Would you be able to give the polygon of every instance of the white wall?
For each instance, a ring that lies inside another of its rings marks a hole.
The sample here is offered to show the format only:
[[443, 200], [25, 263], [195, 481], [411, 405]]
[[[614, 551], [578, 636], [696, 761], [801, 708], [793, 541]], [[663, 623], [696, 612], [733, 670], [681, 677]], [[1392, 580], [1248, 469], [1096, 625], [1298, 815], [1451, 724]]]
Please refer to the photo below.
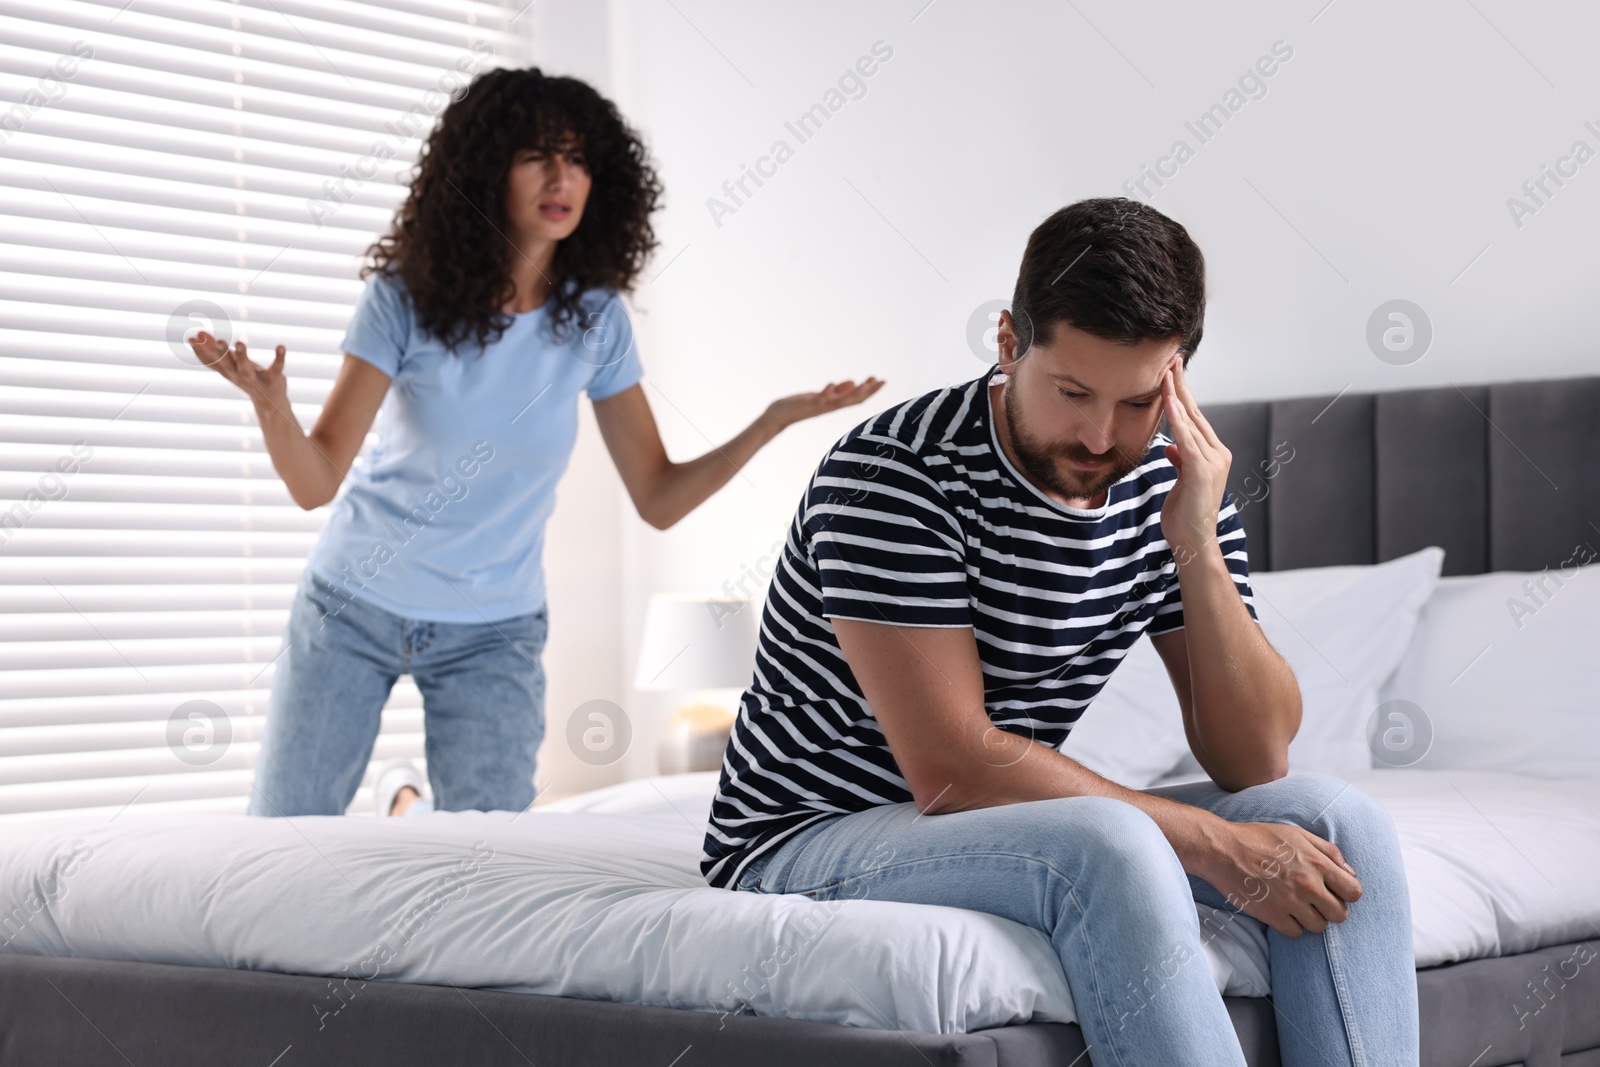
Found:
[[[547, 736], [540, 753], [536, 783], [543, 801], [619, 781], [622, 764], [595, 767], [577, 758], [567, 741], [566, 726], [574, 708], [597, 698], [624, 705], [630, 693], [624, 682], [624, 642], [619, 631], [622, 600], [620, 566], [625, 498], [618, 476], [604, 448], [590, 405], [580, 401], [578, 437], [568, 469], [558, 488], [557, 505], [547, 531], [545, 565], [551, 630], [542, 660], [547, 676], [546, 708]], [[610, 37], [605, 4], [541, 3], [530, 6], [519, 19], [528, 19], [531, 48], [526, 60], [554, 73], [583, 77], [603, 93], [610, 93]]]
[[[543, 39], [551, 69], [604, 68], [604, 84], [653, 146], [669, 192], [655, 279], [634, 300], [651, 399], [671, 454], [687, 458], [734, 434], [774, 396], [873, 373], [889, 380], [872, 411], [983, 370], [964, 338], [969, 316], [982, 301], [1008, 298], [1027, 233], [1050, 212], [1081, 197], [1117, 195], [1181, 137], [1196, 151], [1150, 202], [1187, 226], [1209, 259], [1210, 308], [1191, 378], [1201, 402], [1600, 373], [1590, 322], [1600, 275], [1592, 242], [1600, 216], [1600, 157], [1587, 163], [1518, 227], [1506, 202], [1581, 139], [1600, 153], [1600, 78], [1584, 52], [1600, 31], [1598, 10], [1578, 4], [1336, 2], [1124, 5], [1107, 2], [974, 5], [951, 0], [763, 6], [688, 0], [612, 0], [610, 6], [541, 0], [542, 17], [562, 32]], [[612, 630], [615, 650], [587, 649], [562, 697], [616, 691], [637, 722], [635, 752], [615, 772], [650, 772], [654, 723], [670, 701], [629, 690], [642, 607], [650, 591], [717, 593], [781, 536], [821, 450], [870, 411], [855, 408], [790, 430], [699, 512], [664, 534], [646, 528], [617, 497], [614, 475], [586, 437], [564, 489], [550, 556], [577, 545], [588, 577], [560, 577], [552, 596], [556, 630], [573, 626], [577, 599], [613, 615], [552, 641], [552, 657]], [[1368, 316], [1395, 297], [1421, 305], [1436, 331], [1428, 353], [1409, 367], [1384, 364], [1366, 345]], [[783, 126], [817, 101], [879, 40], [894, 55], [803, 145]], [[1294, 52], [1207, 144], [1185, 129], [1280, 40]], [[719, 227], [705, 203], [781, 137], [795, 154]], [[598, 557], [614, 543], [618, 554], [605, 577]]]

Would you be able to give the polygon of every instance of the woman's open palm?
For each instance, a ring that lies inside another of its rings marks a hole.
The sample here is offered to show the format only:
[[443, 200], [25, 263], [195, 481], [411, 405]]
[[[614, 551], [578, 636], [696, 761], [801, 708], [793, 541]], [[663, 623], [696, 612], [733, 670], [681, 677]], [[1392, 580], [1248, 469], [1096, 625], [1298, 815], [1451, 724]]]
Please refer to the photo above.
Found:
[[249, 358], [245, 342], [239, 341], [230, 348], [224, 340], [202, 331], [188, 342], [200, 361], [216, 370], [247, 393], [253, 401], [269, 403], [285, 412], [289, 407], [284, 369], [286, 354], [285, 346], [278, 344], [272, 365], [265, 368], [259, 367]]
[[851, 380], [828, 384], [821, 391], [796, 394], [773, 401], [767, 409], [768, 417], [778, 421], [779, 425], [785, 426], [848, 406], [861, 403], [878, 391], [885, 382], [870, 376], [858, 385]]

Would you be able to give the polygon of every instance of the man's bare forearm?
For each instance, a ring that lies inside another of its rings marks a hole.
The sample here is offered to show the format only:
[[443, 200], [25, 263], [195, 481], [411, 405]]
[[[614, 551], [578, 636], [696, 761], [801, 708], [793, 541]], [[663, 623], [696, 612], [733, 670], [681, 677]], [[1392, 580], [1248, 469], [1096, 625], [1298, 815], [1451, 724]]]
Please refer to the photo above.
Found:
[[1298, 684], [1287, 664], [1269, 642], [1244, 605], [1218, 545], [1214, 542], [1178, 566], [1189, 663], [1192, 729], [1188, 738], [1197, 760], [1217, 784], [1232, 791], [1279, 778], [1287, 773], [1287, 746], [1301, 723], [1301, 699]]
[[1199, 873], [1205, 859], [1214, 853], [1221, 818], [1203, 809], [1125, 787], [1105, 779], [1057, 750], [997, 728], [952, 752], [950, 783], [921, 810], [930, 815], [1064, 797], [1099, 796], [1120, 800], [1143, 810], [1160, 828], [1187, 872]]

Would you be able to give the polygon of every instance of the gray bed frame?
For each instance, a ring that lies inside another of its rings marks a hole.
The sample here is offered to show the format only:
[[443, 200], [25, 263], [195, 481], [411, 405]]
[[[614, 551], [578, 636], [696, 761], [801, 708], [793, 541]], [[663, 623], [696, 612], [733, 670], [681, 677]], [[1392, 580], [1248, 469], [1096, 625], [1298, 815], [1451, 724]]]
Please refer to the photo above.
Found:
[[[29, 957], [0, 952], [0, 1065], [205, 1065], [406, 1067], [444, 1062], [537, 1067], [726, 1067], [754, 1062], [766, 1067], [944, 1067], [1057, 1067], [1089, 1061], [1077, 1025], [1032, 1023], [957, 1035], [932, 1035], [481, 990], [374, 982], [336, 993], [348, 1003], [336, 1014], [326, 1015], [332, 984], [327, 978], [76, 958]], [[1446, 548], [1445, 574], [1559, 567], [1581, 544], [1600, 549], [1600, 377], [1317, 397], [1209, 406], [1206, 414], [1234, 456], [1229, 488], [1240, 501], [1254, 570], [1381, 562], [1432, 544]], [[1600, 967], [1566, 963], [1600, 952], [1600, 936], [1593, 941], [1418, 971], [1424, 1067], [1600, 1067]], [[1264, 998], [1224, 998], [1251, 1067], [1280, 1064], [1272, 1004]]]

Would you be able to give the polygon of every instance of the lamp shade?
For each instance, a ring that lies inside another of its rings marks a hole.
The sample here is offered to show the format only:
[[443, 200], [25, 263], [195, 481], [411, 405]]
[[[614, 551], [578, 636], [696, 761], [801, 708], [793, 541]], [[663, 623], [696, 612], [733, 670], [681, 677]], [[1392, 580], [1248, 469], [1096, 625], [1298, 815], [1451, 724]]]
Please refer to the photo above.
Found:
[[648, 604], [634, 686], [647, 691], [690, 689], [745, 688], [752, 677], [759, 625], [760, 607], [746, 600], [655, 594]]

